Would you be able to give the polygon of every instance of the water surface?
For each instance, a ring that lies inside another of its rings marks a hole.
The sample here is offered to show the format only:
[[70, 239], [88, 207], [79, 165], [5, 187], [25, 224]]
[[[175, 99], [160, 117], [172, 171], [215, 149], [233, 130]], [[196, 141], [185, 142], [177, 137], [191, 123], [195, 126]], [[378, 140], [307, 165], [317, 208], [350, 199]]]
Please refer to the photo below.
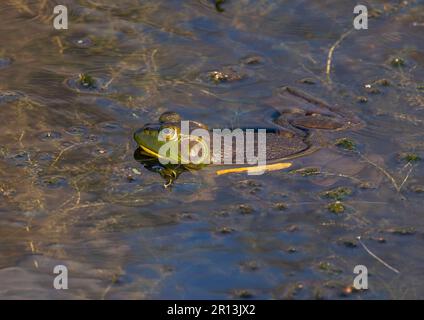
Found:
[[[212, 1], [62, 0], [69, 10], [69, 30], [54, 30], [52, 13], [55, 1], [9, 0], [0, 4], [0, 298], [104, 299], [201, 298], [223, 299], [245, 297], [269, 299], [340, 298], [365, 299], [424, 298], [423, 254], [424, 244], [424, 171], [421, 161], [405, 161], [404, 153], [424, 156], [424, 1], [363, 1], [372, 14], [368, 30], [351, 31], [333, 51], [330, 78], [325, 73], [330, 48], [352, 28], [354, 2], [346, 0], [304, 1], [254, 0], [226, 1], [218, 13]], [[279, 107], [278, 88], [284, 85], [294, 86], [356, 115], [365, 124], [356, 130], [326, 133], [326, 147], [316, 153], [293, 161], [293, 169], [318, 168], [319, 175], [290, 174], [287, 170], [252, 176], [237, 174], [217, 177], [209, 170], [182, 174], [172, 188], [164, 189], [160, 175], [143, 169], [133, 156], [136, 147], [131, 134], [144, 123], [154, 121], [166, 110], [178, 111], [184, 118], [201, 121], [212, 127], [255, 126], [272, 107]], [[248, 76], [241, 81], [219, 85], [205, 81], [205, 73], [230, 66], [240, 68]], [[345, 289], [352, 284], [354, 265], [367, 265], [370, 274], [368, 291], [350, 293]], [[322, 195], [341, 186], [352, 191], [341, 200], [347, 209], [338, 215], [326, 208], [336, 200]], [[69, 290], [53, 290], [53, 267], [60, 264], [69, 268]], [[77, 79], [82, 72], [94, 76], [98, 88], [89, 90], [79, 87]], [[333, 141], [346, 137], [356, 142], [358, 151], [350, 152], [336, 147]], [[397, 274], [373, 258], [357, 240], [358, 235], [372, 252], [401, 272]], [[247, 65], [242, 62], [249, 56], [259, 57], [260, 64]], [[392, 66], [393, 58], [403, 59], [403, 66]]]

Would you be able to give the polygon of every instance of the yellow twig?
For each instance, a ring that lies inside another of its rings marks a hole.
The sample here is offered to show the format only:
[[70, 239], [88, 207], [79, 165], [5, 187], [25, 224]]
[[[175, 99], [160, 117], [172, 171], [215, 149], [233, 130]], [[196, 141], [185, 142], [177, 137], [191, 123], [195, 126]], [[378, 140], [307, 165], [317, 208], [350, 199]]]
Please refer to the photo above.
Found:
[[272, 171], [285, 169], [291, 167], [292, 163], [278, 163], [276, 164], [266, 165], [251, 167], [246, 167], [227, 169], [220, 170], [216, 171], [217, 176], [218, 175], [222, 175], [224, 174], [233, 173], [246, 172], [250, 174], [258, 173], [266, 171]]
[[328, 83], [331, 83], [331, 79], [330, 75], [331, 71], [331, 67], [334, 51], [339, 44], [355, 29], [350, 29], [350, 30], [341, 35], [341, 37], [330, 47], [327, 58], [326, 72], [327, 80]]

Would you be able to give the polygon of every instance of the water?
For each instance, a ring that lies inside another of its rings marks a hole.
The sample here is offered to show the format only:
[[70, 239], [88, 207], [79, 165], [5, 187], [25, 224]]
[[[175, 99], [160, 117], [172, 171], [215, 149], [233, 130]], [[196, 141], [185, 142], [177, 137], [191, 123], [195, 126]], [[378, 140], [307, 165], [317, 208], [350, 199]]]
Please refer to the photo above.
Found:
[[[52, 16], [54, 1], [9, 0], [0, 4], [0, 239], [0, 298], [118, 299], [185, 298], [309, 298], [396, 299], [424, 297], [423, 219], [424, 173], [422, 162], [405, 162], [403, 152], [424, 156], [423, 132], [424, 114], [424, 1], [364, 1], [375, 18], [369, 20], [369, 31], [351, 31], [333, 51], [330, 80], [325, 73], [329, 50], [352, 26], [354, 2], [345, 0], [307, 1], [226, 1], [218, 13], [212, 1], [63, 0], [70, 13], [69, 30], [54, 30]], [[365, 124], [356, 130], [327, 133], [326, 148], [306, 157], [293, 160], [293, 169], [318, 168], [319, 175], [290, 174], [285, 170], [254, 177], [241, 174], [217, 176], [210, 170], [182, 174], [172, 188], [164, 189], [161, 176], [145, 169], [132, 157], [136, 146], [131, 134], [145, 123], [154, 121], [166, 110], [178, 111], [184, 118], [203, 122], [214, 128], [256, 125], [271, 107], [278, 107], [277, 89], [284, 85], [294, 86], [356, 115]], [[208, 72], [231, 66], [247, 75], [243, 80], [217, 85], [204, 80]], [[361, 263], [369, 268], [369, 291], [347, 293], [354, 277], [353, 268]], [[341, 200], [347, 210], [337, 215], [326, 208], [335, 201], [322, 194], [338, 187], [348, 188], [352, 192]], [[69, 291], [53, 289], [53, 267], [65, 264], [69, 270]], [[334, 140], [345, 137], [356, 141], [358, 152], [348, 152], [334, 146]], [[87, 89], [78, 84], [79, 74], [94, 76], [97, 88]], [[401, 272], [395, 273], [372, 257], [355, 238], [359, 236], [370, 251]], [[259, 64], [244, 64], [246, 58], [258, 57]], [[400, 57], [405, 65], [396, 68], [391, 62]], [[367, 103], [358, 102], [360, 96], [367, 98]]]

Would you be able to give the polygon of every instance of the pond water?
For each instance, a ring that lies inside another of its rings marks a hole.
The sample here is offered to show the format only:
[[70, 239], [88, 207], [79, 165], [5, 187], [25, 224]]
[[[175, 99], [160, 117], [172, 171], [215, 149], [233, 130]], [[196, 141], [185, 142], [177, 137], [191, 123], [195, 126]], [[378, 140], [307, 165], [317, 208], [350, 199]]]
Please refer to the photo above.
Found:
[[[55, 1], [9, 0], [0, 3], [0, 298], [101, 299], [221, 299], [238, 298], [285, 299], [346, 298], [351, 299], [424, 298], [424, 168], [419, 158], [424, 156], [424, 1], [362, 1], [369, 9], [369, 30], [353, 30], [353, 0], [296, 1], [260, 0], [224, 1], [221, 13], [212, 1], [73, 0], [60, 1], [69, 9], [69, 29], [56, 31], [53, 27]], [[258, 119], [280, 104], [277, 90], [282, 86], [293, 86], [355, 115], [364, 124], [351, 130], [327, 132], [321, 150], [292, 161], [294, 171], [280, 170], [253, 177], [242, 173], [217, 176], [210, 170], [183, 173], [171, 188], [163, 188], [164, 180], [156, 173], [144, 169], [134, 158], [133, 132], [147, 122], [154, 122], [162, 112], [170, 110], [213, 127], [245, 127], [258, 124]], [[238, 81], [216, 84], [204, 79], [208, 72], [232, 67], [246, 75]], [[366, 265], [369, 273], [369, 289], [359, 292], [351, 289], [356, 265]], [[53, 289], [54, 266], [66, 265], [69, 272], [69, 290]], [[89, 89], [79, 83], [79, 74], [91, 75], [97, 86]], [[355, 150], [345, 150], [334, 143], [343, 137], [355, 142]], [[368, 250], [398, 271], [398, 274], [377, 260]]]

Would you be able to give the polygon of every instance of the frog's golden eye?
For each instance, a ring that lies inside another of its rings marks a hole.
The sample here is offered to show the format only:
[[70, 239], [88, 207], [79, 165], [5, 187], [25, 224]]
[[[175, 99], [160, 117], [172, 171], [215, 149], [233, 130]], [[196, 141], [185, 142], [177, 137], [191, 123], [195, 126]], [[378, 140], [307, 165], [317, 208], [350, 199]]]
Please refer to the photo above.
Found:
[[167, 128], [162, 129], [160, 133], [160, 140], [165, 141], [176, 140], [177, 136], [177, 132], [175, 129], [167, 127]]

